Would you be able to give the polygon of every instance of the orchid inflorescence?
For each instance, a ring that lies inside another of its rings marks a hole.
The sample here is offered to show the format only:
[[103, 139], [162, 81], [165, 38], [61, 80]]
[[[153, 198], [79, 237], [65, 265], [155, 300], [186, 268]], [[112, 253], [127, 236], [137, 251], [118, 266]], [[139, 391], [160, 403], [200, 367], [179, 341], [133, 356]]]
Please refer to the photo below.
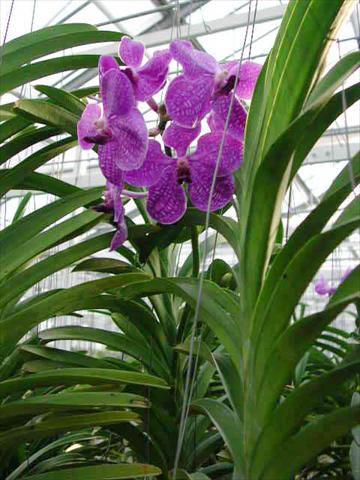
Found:
[[342, 276], [340, 280], [339, 285], [336, 287], [331, 286], [327, 280], [323, 277], [322, 277], [318, 280], [315, 283], [315, 291], [318, 295], [323, 296], [330, 296], [334, 295], [337, 290], [338, 286], [339, 286], [345, 281], [352, 272], [352, 268], [347, 268]]
[[[188, 195], [193, 206], [202, 211], [214, 211], [222, 208], [230, 202], [235, 189], [233, 174], [241, 165], [243, 158], [243, 143], [247, 112], [243, 102], [251, 98], [261, 66], [248, 60], [239, 67], [237, 60], [221, 65], [209, 54], [194, 49], [190, 42], [183, 40], [173, 40], [168, 50], [157, 51], [149, 61], [143, 65], [144, 47], [141, 43], [122, 36], [118, 55], [125, 66], [121, 67], [112, 56], [101, 56], [99, 62], [99, 78], [102, 107], [96, 102], [87, 105], [78, 124], [79, 145], [84, 149], [92, 149], [97, 144], [100, 168], [107, 181], [104, 204], [97, 207], [99, 211], [113, 212], [117, 231], [111, 243], [111, 249], [117, 249], [128, 237], [121, 196], [132, 193], [124, 190], [124, 184], [147, 188], [147, 210], [152, 219], [162, 224], [172, 224], [180, 220], [186, 211]], [[182, 65], [183, 73], [171, 81], [165, 94], [164, 104], [158, 105], [153, 97], [164, 88], [169, 72], [169, 65], [172, 59]], [[158, 128], [148, 131], [143, 117], [138, 108], [138, 102], [146, 102], [159, 116]], [[202, 122], [205, 118], [211, 133], [201, 134]], [[188, 154], [190, 144], [198, 138], [194, 153]], [[161, 136], [161, 143], [152, 137]], [[213, 177], [216, 172], [216, 179], [212, 188]]]

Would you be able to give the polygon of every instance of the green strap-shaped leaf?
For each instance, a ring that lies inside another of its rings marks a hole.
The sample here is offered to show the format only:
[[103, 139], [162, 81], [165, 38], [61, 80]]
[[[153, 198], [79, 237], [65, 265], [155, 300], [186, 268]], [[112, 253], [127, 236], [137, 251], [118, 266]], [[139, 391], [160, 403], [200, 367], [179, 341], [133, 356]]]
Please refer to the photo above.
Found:
[[[46, 126], [41, 128], [33, 129], [24, 132], [15, 137], [0, 148], [0, 164], [3, 164], [12, 157], [29, 147], [60, 133], [58, 129], [51, 127]], [[14, 117], [19, 119], [20, 121], [20, 117]]]
[[85, 385], [126, 384], [143, 385], [151, 387], [168, 388], [166, 384], [163, 380], [151, 375], [136, 372], [124, 371], [117, 369], [83, 368], [67, 368], [60, 370], [51, 370], [44, 372], [21, 377], [17, 377], [1, 382], [0, 383], [0, 396], [5, 397], [14, 393], [45, 386], [56, 386], [60, 385], [69, 386], [80, 384]]
[[257, 416], [263, 420], [273, 415], [273, 411], [284, 388], [297, 364], [305, 353], [319, 336], [326, 326], [332, 322], [336, 316], [344, 310], [348, 304], [360, 299], [360, 293], [359, 288], [354, 283], [354, 290], [359, 290], [345, 300], [330, 307], [321, 312], [317, 313], [298, 321], [284, 332], [276, 343], [270, 356], [269, 361], [265, 369], [255, 397]]
[[3, 404], [0, 408], [0, 424], [4, 426], [16, 422], [25, 422], [28, 417], [33, 417], [48, 412], [70, 413], [75, 410], [79, 411], [84, 410], [90, 410], [96, 408], [139, 408], [146, 408], [148, 404], [147, 400], [141, 396], [129, 393], [105, 392], [61, 392], [60, 394], [56, 394], [40, 396], [30, 396], [24, 400], [20, 400]]
[[4, 75], [14, 71], [22, 65], [32, 62], [37, 59], [66, 49], [84, 45], [88, 45], [97, 43], [114, 42], [119, 42], [121, 38], [122, 34], [118, 32], [104, 31], [99, 31], [95, 29], [93, 30], [78, 32], [62, 32], [44, 41], [43, 39], [36, 39], [34, 42], [34, 36], [26, 46], [3, 54], [3, 62], [0, 74]]
[[12, 168], [7, 170], [0, 180], [0, 198], [10, 190], [21, 182], [27, 175], [46, 163], [50, 160], [67, 151], [77, 145], [77, 140], [74, 140], [73, 137], [68, 137], [45, 147], [30, 156]]
[[[58, 197], [63, 197], [77, 192], [84, 191], [80, 188], [76, 186], [63, 181], [54, 177], [44, 174], [33, 172], [26, 176], [23, 180], [13, 187], [14, 189], [38, 191], [51, 194]], [[8, 169], [2, 169], [0, 172], [0, 181], [3, 176], [8, 172]]]
[[62, 415], [56, 414], [47, 416], [43, 421], [38, 422], [20, 427], [16, 427], [0, 433], [0, 449], [5, 449], [22, 442], [52, 436], [62, 432], [78, 430], [91, 426], [96, 426], [109, 425], [126, 422], [130, 422], [141, 423], [141, 418], [137, 413], [125, 411], [121, 412], [117, 411], [108, 411], [108, 412], [68, 415]]
[[[287, 326], [292, 313], [309, 283], [327, 256], [349, 235], [360, 225], [360, 217], [354, 217], [352, 221], [330, 230], [314, 237], [308, 242], [303, 247], [289, 264], [274, 290], [264, 315], [256, 326], [256, 330], [258, 334], [254, 339], [257, 345], [256, 354], [257, 359], [255, 368], [258, 373], [262, 372], [268, 360], [268, 356], [277, 337], [284, 331]], [[259, 375], [255, 378], [259, 379]], [[261, 329], [261, 336], [259, 333]]]
[[102, 192], [102, 188], [93, 188], [85, 191], [81, 190], [67, 196], [66, 198], [58, 200], [38, 209], [20, 220], [14, 224], [7, 227], [0, 232], [0, 250], [2, 255], [11, 254], [14, 248], [18, 247], [50, 225], [57, 221], [76, 209], [100, 198]]
[[19, 348], [20, 353], [27, 358], [29, 357], [38, 359], [40, 358], [62, 363], [74, 367], [78, 367], [82, 366], [92, 368], [112, 368], [113, 366], [111, 363], [99, 358], [95, 358], [82, 353], [59, 349], [46, 346], [30, 345], [20, 345]]
[[99, 55], [70, 55], [67, 56], [41, 61], [28, 65], [24, 66], [13, 71], [0, 76], [0, 96], [7, 92], [22, 85], [47, 76], [67, 71], [88, 68], [96, 68], [98, 65]]
[[153, 350], [147, 345], [136, 341], [123, 333], [113, 332], [97, 328], [85, 327], [69, 326], [67, 327], [59, 327], [46, 330], [39, 332], [39, 338], [43, 341], [50, 342], [60, 340], [78, 340], [99, 343], [105, 345], [110, 349], [116, 351], [123, 352], [144, 363], [149, 370], [170, 382], [169, 372], [166, 365], [161, 357], [159, 358]]
[[334, 90], [341, 86], [348, 77], [360, 67], [360, 52], [353, 52], [340, 59], [335, 65], [316, 85], [306, 102], [306, 108], [313, 103], [317, 102], [321, 99], [323, 95], [327, 95], [329, 90]]
[[209, 399], [198, 399], [192, 403], [191, 408], [194, 411], [203, 413], [209, 416], [211, 420], [223, 438], [233, 456], [235, 465], [238, 469], [242, 469], [244, 460], [243, 444], [240, 440], [242, 432], [242, 425], [239, 419], [233, 411], [224, 404], [217, 400]]
[[157, 476], [161, 474], [161, 470], [157, 467], [149, 465], [132, 463], [114, 465], [106, 464], [93, 466], [79, 467], [73, 467], [70, 469], [63, 469], [55, 471], [23, 477], [23, 480], [67, 480], [71, 477], [71, 480], [121, 480], [130, 478], [147, 477]]
[[289, 440], [285, 442], [275, 451], [271, 462], [263, 473], [259, 478], [263, 480], [270, 478], [280, 478], [284, 480], [290, 480], [305, 464], [311, 460], [333, 441], [345, 434], [354, 426], [360, 423], [360, 407], [352, 407], [347, 408], [341, 408], [304, 427], [299, 433]]
[[25, 128], [31, 124], [29, 121], [23, 118], [16, 116], [14, 116], [14, 117], [7, 120], [0, 124], [0, 142], [1, 143]]
[[88, 32], [95, 31], [97, 28], [90, 24], [80, 23], [74, 23], [70, 24], [56, 25], [43, 28], [26, 34], [11, 40], [1, 47], [0, 51], [1, 55], [5, 55], [16, 52], [18, 50], [27, 47], [31, 44], [39, 42], [45, 42], [50, 39], [60, 35], [68, 34], [78, 32]]
[[[255, 326], [259, 322], [259, 318], [264, 314], [273, 292], [276, 284], [280, 281], [288, 265], [305, 243], [322, 231], [326, 224], [352, 190], [352, 184], [350, 180], [349, 171], [350, 165], [346, 165], [333, 182], [320, 204], [315, 208], [295, 230], [279, 254], [275, 258], [267, 275], [258, 299], [254, 316], [255, 329], [254, 335], [259, 334], [259, 329]], [[360, 154], [357, 154], [351, 161], [351, 166], [354, 172], [354, 178], [357, 185], [360, 181]]]
[[38, 122], [58, 128], [61, 131], [65, 131], [75, 136], [77, 135], [77, 122], [80, 115], [75, 115], [66, 109], [54, 104], [41, 100], [25, 100], [20, 100], [15, 103], [14, 111], [18, 114], [34, 122]]
[[266, 471], [267, 466], [271, 461], [277, 448], [290, 437], [296, 429], [301, 427], [304, 417], [323, 401], [326, 396], [336, 392], [341, 384], [360, 372], [360, 360], [352, 363], [340, 366], [333, 370], [305, 383], [293, 391], [272, 413], [269, 423], [263, 432], [257, 447], [254, 459], [254, 478], [258, 478], [261, 471]]
[[7, 303], [18, 296], [41, 280], [54, 273], [72, 264], [76, 261], [103, 249], [109, 246], [113, 234], [110, 232], [86, 240], [78, 243], [47, 258], [31, 266], [25, 270], [18, 273], [14, 276], [8, 279], [0, 288], [0, 308]]
[[41, 93], [45, 94], [49, 99], [57, 105], [74, 114], [78, 116], [81, 115], [85, 107], [85, 103], [82, 102], [78, 97], [71, 93], [56, 87], [45, 85], [38, 85], [34, 88]]
[[[91, 281], [83, 283], [74, 287], [62, 290], [50, 296], [25, 306], [1, 322], [0, 335], [0, 343], [5, 349], [10, 342], [14, 342], [18, 340], [29, 330], [44, 320], [50, 318], [55, 315], [64, 315], [79, 310], [90, 308], [101, 308], [102, 302], [102, 297], [96, 297], [102, 293], [119, 288], [134, 282], [144, 281], [150, 277], [141, 273], [130, 273]], [[105, 295], [104, 300], [108, 300]]]
[[[238, 304], [235, 298], [212, 282], [205, 281], [202, 290], [202, 300], [200, 304], [200, 319], [205, 322], [210, 327], [229, 353], [234, 363], [240, 371], [240, 354], [242, 346], [241, 339], [240, 322], [238, 308]], [[119, 293], [126, 298], [134, 298], [148, 296], [163, 293], [172, 293], [181, 297], [189, 304], [191, 308], [195, 309], [199, 292], [199, 283], [198, 279], [190, 278], [168, 278], [166, 279], [155, 279], [128, 286]]]
[[100, 221], [102, 214], [91, 211], [85, 211], [64, 221], [52, 227], [33, 238], [23, 242], [23, 244], [15, 247], [2, 255], [2, 259], [4, 266], [0, 273], [0, 279], [1, 281], [10, 274], [15, 271], [21, 266], [41, 253], [55, 245], [62, 243], [71, 235], [75, 233], [76, 237], [79, 230], [88, 229], [92, 228], [94, 224]]

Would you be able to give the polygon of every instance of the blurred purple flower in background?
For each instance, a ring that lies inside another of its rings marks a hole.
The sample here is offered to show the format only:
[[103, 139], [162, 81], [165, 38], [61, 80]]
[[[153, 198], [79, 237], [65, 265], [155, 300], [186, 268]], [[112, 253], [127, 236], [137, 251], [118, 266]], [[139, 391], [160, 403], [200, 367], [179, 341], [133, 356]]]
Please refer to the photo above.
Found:
[[[334, 294], [337, 290], [338, 287], [331, 287], [328, 281], [323, 277], [321, 277], [315, 284], [315, 291], [318, 295], [325, 296], [325, 295], [330, 296]], [[346, 280], [353, 270], [354, 269], [348, 268], [347, 268], [341, 278], [338, 286], [339, 286]]]

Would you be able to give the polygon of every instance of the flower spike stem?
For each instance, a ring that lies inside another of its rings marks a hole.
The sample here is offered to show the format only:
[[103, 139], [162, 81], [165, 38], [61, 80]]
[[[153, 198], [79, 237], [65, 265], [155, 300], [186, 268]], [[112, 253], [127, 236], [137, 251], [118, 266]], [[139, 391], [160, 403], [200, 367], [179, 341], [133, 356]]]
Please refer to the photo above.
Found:
[[122, 189], [122, 195], [124, 195], [130, 198], [140, 199], [145, 198], [148, 196], [147, 192], [137, 192], [124, 189], [123, 191]]
[[158, 113], [159, 109], [159, 107], [157, 103], [152, 96], [147, 102], [148, 105], [154, 112]]

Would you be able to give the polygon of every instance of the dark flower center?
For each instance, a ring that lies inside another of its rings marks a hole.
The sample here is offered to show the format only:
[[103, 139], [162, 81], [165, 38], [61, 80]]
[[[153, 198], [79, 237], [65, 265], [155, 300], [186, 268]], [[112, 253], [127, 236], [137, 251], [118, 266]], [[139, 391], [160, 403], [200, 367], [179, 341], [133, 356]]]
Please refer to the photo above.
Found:
[[93, 136], [85, 136], [84, 140], [90, 143], [94, 143], [99, 145], [103, 145], [107, 143], [112, 137], [112, 130], [108, 127], [104, 125], [102, 121], [98, 121], [96, 125], [98, 130], [97, 129], [97, 133]]
[[186, 158], [179, 158], [177, 162], [177, 180], [178, 184], [187, 183], [191, 183], [191, 177], [190, 170], [188, 162]]

